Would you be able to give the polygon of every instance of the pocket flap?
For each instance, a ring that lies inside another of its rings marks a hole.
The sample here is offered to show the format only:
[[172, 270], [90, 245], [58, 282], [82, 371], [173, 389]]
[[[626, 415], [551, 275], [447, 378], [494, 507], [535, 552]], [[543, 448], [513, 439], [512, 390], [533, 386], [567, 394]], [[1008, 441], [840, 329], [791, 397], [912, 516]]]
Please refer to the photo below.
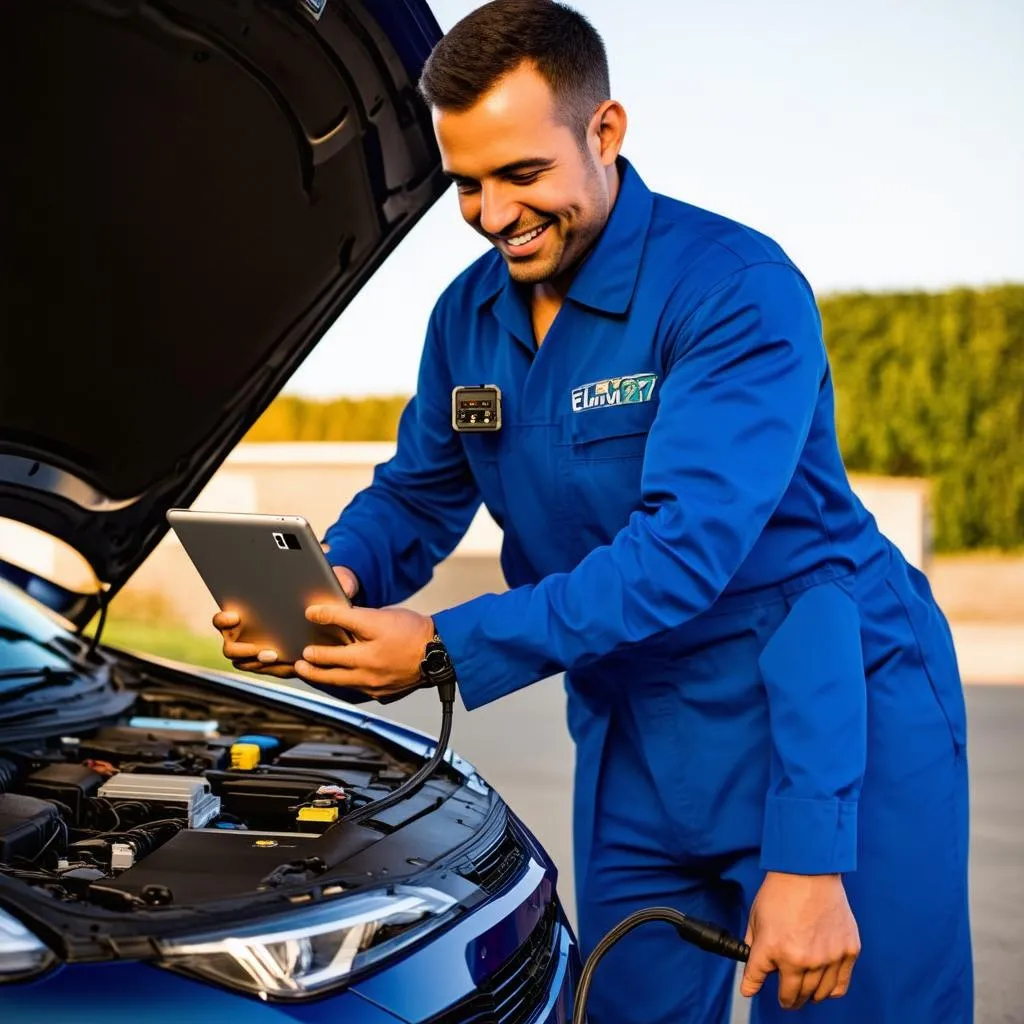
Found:
[[864, 768], [867, 742], [867, 684], [859, 610], [851, 596], [837, 584], [829, 582], [801, 592], [761, 652], [757, 662], [767, 692], [774, 743], [774, 758], [780, 770], [781, 787], [774, 795], [806, 799], [850, 799], [857, 791]]
[[648, 434], [657, 412], [656, 403], [646, 402], [614, 406], [605, 406], [579, 412], [573, 415], [570, 434], [570, 438], [573, 444], [588, 444], [604, 440]]

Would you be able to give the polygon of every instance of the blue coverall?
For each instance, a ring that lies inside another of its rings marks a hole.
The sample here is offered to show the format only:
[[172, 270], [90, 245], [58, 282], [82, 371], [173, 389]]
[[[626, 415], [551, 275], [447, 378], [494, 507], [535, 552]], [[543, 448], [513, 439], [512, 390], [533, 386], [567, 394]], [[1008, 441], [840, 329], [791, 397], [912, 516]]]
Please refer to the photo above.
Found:
[[[398, 604], [422, 587], [463, 536], [481, 501], [504, 531], [502, 564], [509, 588], [439, 612], [434, 621], [455, 662], [462, 701], [469, 710], [565, 671], [570, 731], [577, 747], [574, 836], [580, 938], [585, 954], [617, 922], [637, 908], [668, 904], [742, 933], [763, 872], [842, 873], [863, 946], [848, 995], [802, 1010], [802, 1019], [853, 1024], [964, 1024], [974, 1019], [967, 887], [968, 825], [965, 706], [950, 632], [924, 577], [904, 560], [851, 490], [837, 444], [832, 380], [813, 290], [777, 243], [746, 226], [650, 191], [624, 158], [621, 188], [608, 223], [576, 278], [542, 346], [535, 345], [528, 300], [494, 251], [477, 260], [446, 289], [430, 317], [416, 395], [403, 414], [396, 452], [326, 533], [330, 560], [357, 573], [366, 605]], [[683, 944], [668, 926], [648, 924], [620, 943], [597, 971], [590, 1010], [592, 1024], [727, 1022], [735, 965]], [[452, 387], [494, 383], [503, 391], [503, 427], [495, 433], [456, 433], [452, 426]], [[753, 1021], [784, 1021], [774, 973], [752, 1008]]]

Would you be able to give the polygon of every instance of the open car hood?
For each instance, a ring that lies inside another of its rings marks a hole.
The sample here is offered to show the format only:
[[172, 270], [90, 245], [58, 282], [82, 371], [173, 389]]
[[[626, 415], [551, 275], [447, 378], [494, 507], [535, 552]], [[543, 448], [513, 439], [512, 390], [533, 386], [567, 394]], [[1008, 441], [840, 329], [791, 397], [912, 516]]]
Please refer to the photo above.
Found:
[[[441, 31], [422, 0], [60, 0], [3, 4], [0, 26], [4, 137], [0, 176], [0, 516], [41, 530], [78, 550], [112, 597], [165, 535], [167, 508], [188, 506], [374, 270], [446, 189], [428, 112], [414, 90], [419, 71]], [[62, 613], [83, 626], [95, 612], [95, 595], [63, 600]]]

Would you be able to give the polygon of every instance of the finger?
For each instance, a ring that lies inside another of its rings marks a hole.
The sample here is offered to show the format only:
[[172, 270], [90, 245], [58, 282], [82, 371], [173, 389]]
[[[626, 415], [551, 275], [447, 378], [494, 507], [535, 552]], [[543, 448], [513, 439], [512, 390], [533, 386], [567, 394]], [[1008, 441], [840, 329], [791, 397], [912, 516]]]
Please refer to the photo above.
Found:
[[778, 1001], [783, 1008], [792, 1009], [796, 1007], [801, 991], [805, 970], [801, 967], [796, 967], [790, 964], [785, 963], [779, 966], [779, 984]]
[[751, 953], [745, 966], [741, 986], [741, 994], [745, 997], [752, 997], [760, 991], [767, 977], [776, 968], [771, 958], [761, 952], [756, 945], [751, 949]]
[[321, 625], [335, 626], [353, 633], [364, 639], [371, 639], [375, 633], [373, 626], [375, 617], [379, 612], [346, 604], [330, 603], [310, 606], [306, 611], [306, 618], [311, 622]]
[[300, 660], [295, 663], [295, 672], [298, 677], [306, 682], [324, 685], [331, 685], [357, 689], [372, 696], [376, 692], [377, 684], [373, 677], [359, 670], [343, 668], [324, 668], [315, 666], [304, 660]]
[[323, 668], [364, 669], [371, 667], [375, 658], [371, 644], [339, 644], [337, 645], [312, 645], [305, 648], [302, 655], [303, 661], [308, 662], [311, 666]]
[[341, 586], [343, 591], [351, 601], [354, 597], [357, 586], [351, 574], [346, 570], [340, 567], [334, 567], [334, 573]]
[[823, 972], [820, 980], [813, 994], [812, 998], [814, 1002], [822, 1002], [830, 996], [837, 984], [839, 977], [841, 963], [837, 962], [832, 964]]
[[232, 642], [237, 641], [242, 629], [241, 625], [237, 623], [235, 625], [223, 626], [217, 626], [217, 621], [215, 617], [214, 624], [221, 634], [224, 640], [228, 642]]
[[295, 663], [296, 675], [306, 682], [321, 685], [336, 686], [357, 690], [369, 697], [376, 700], [410, 692], [410, 684], [393, 681], [383, 682], [379, 677], [361, 670], [335, 669], [316, 668], [301, 660]]
[[215, 628], [222, 631], [226, 629], [230, 629], [238, 625], [240, 621], [240, 617], [237, 612], [229, 611], [220, 611], [213, 616], [213, 624]]
[[257, 659], [261, 664], [268, 665], [277, 662], [278, 658], [277, 652], [271, 649], [263, 649], [258, 652]]
[[324, 553], [328, 553], [330, 549], [330, 547], [328, 544], [321, 542], [321, 548]]
[[802, 977], [801, 984], [793, 1005], [794, 1009], [802, 1008], [817, 990], [825, 973], [825, 968], [814, 968], [806, 970]]
[[226, 640], [223, 646], [223, 653], [226, 658], [233, 661], [240, 660], [258, 660], [259, 648], [255, 645]]
[[836, 983], [830, 994], [830, 998], [838, 998], [843, 996], [848, 992], [852, 974], [857, 957], [851, 954], [843, 959], [839, 967], [838, 976]]

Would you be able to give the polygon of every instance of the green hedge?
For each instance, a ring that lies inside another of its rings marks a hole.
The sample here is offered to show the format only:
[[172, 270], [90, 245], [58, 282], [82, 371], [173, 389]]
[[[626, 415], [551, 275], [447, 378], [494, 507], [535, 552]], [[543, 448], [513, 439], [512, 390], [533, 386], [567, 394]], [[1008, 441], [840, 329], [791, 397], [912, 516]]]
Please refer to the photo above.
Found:
[[844, 459], [851, 471], [931, 478], [936, 550], [1018, 549], [1024, 544], [1024, 284], [980, 289], [957, 289], [942, 293], [852, 294], [823, 297], [819, 300], [837, 391], [837, 420]]

